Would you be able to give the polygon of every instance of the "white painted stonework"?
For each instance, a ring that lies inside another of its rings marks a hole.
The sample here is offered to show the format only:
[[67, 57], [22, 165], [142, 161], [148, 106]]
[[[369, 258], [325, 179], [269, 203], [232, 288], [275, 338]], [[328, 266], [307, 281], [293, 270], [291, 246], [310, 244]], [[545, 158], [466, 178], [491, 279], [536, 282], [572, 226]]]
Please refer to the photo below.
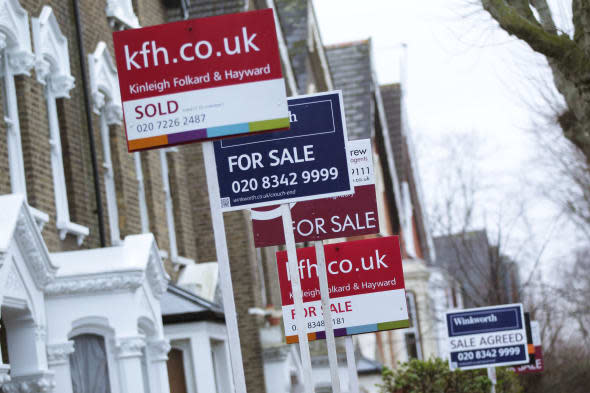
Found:
[[0, 294], [1, 314], [6, 330], [10, 365], [0, 365], [0, 385], [5, 393], [20, 392], [50, 392], [55, 383], [53, 373], [48, 369], [46, 347], [47, 318], [44, 291], [55, 276], [57, 268], [50, 260], [49, 254], [30, 211], [22, 194], [0, 196]]
[[0, 195], [0, 294], [1, 316], [6, 329], [10, 365], [0, 364], [0, 389], [6, 393], [51, 392], [72, 393], [71, 355], [76, 354], [75, 340], [82, 335], [94, 335], [103, 338], [108, 368], [108, 381], [111, 393], [169, 393], [169, 387], [166, 362], [170, 345], [164, 334], [159, 300], [166, 290], [169, 278], [164, 270], [153, 235], [145, 234], [126, 237], [120, 246], [115, 247], [49, 254], [23, 194]]
[[[109, 379], [112, 393], [142, 393], [146, 392], [155, 393], [169, 393], [166, 363], [169, 344], [164, 338], [159, 301], [166, 289], [169, 278], [165, 272], [152, 234], [127, 236], [121, 246], [51, 254], [52, 260], [59, 269], [55, 280], [48, 285], [46, 289], [48, 315], [57, 316], [48, 320], [48, 344], [67, 347], [69, 341], [80, 334], [94, 334], [104, 337], [109, 367]], [[68, 364], [54, 365], [57, 382], [65, 388], [59, 392], [70, 393], [72, 387], [65, 386], [70, 377]], [[147, 362], [147, 376], [142, 369], [142, 362]]]

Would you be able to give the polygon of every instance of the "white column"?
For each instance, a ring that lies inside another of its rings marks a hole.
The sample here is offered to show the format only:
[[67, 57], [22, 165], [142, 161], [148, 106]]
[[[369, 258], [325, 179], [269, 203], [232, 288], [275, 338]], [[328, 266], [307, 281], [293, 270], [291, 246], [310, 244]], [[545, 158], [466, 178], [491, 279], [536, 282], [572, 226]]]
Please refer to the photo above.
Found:
[[142, 350], [145, 345], [145, 339], [142, 337], [135, 337], [117, 338], [117, 357], [120, 383], [122, 392], [129, 393], [145, 393], [142, 370]]
[[202, 392], [213, 393], [217, 392], [212, 357], [211, 345], [208, 335], [202, 333], [197, 335], [191, 336], [190, 341], [193, 370], [195, 376], [197, 392]]
[[150, 371], [153, 375], [150, 379], [154, 381], [154, 385], [152, 389], [153, 393], [170, 393], [169, 382], [167, 368], [168, 352], [170, 351], [171, 347], [168, 341], [164, 339], [148, 343], [148, 348], [149, 358], [151, 362]]
[[73, 391], [69, 359], [69, 355], [74, 352], [74, 341], [68, 341], [63, 343], [47, 345], [47, 355], [49, 368], [54, 374], [56, 390], [61, 393], [72, 393]]

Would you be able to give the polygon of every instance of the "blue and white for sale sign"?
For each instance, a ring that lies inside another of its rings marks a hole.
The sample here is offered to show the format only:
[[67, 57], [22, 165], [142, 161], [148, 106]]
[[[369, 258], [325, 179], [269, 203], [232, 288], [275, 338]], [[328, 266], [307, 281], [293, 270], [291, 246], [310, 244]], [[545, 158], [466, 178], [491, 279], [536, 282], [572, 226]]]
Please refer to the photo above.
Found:
[[450, 351], [450, 369], [471, 369], [514, 365], [528, 363], [527, 339], [522, 304], [511, 304], [498, 306], [460, 310], [446, 313], [448, 340]]
[[347, 137], [342, 95], [339, 91], [289, 98], [288, 103], [290, 130], [243, 136], [213, 142], [220, 195], [221, 211], [227, 211], [258, 207], [353, 194], [346, 147]]

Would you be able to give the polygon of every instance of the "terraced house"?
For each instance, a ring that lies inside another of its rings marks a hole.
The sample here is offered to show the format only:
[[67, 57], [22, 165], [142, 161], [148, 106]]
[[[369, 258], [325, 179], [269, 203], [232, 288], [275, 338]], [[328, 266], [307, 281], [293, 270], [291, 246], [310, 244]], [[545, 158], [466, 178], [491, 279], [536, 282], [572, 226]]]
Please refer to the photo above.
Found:
[[[444, 300], [449, 289], [438, 285], [445, 279], [431, 267], [435, 257], [424, 215], [409, 130], [403, 119], [400, 86], [379, 87], [371, 64], [370, 41], [324, 47], [311, 1], [301, 0], [0, 0], [0, 289], [0, 389], [6, 392], [220, 393], [233, 391], [223, 309], [219, 305], [218, 275], [202, 149], [199, 143], [137, 153], [127, 153], [117, 73], [113, 56], [112, 32], [186, 19], [274, 7], [283, 73], [288, 96], [342, 88], [350, 139], [371, 138], [375, 154], [382, 235], [401, 234], [412, 324], [409, 330], [366, 335], [357, 339], [359, 365], [366, 374], [366, 391], [373, 391], [380, 364], [394, 365], [397, 360], [438, 355], [436, 313], [445, 307], [427, 295], [435, 280]], [[254, 249], [249, 210], [224, 214], [247, 388], [249, 392], [293, 392], [300, 388], [301, 368], [297, 346], [286, 346], [280, 322], [280, 297], [274, 247]], [[330, 383], [323, 376], [325, 351], [319, 343], [313, 352], [318, 392]]]

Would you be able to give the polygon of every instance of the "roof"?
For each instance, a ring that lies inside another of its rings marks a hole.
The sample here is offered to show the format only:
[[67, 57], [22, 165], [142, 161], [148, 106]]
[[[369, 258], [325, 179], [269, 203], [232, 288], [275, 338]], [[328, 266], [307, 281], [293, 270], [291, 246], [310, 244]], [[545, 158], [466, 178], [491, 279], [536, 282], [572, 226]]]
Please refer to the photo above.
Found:
[[490, 281], [490, 248], [487, 236], [485, 230], [477, 230], [468, 232], [437, 237], [433, 238], [437, 256], [436, 264], [443, 268], [456, 280], [461, 283], [466, 295], [465, 302], [466, 307], [478, 305], [482, 304], [486, 304], [487, 289]]
[[[187, 2], [189, 3], [188, 8], [189, 19], [221, 15], [224, 14], [236, 13], [245, 11], [247, 3], [246, 0], [194, 0]], [[168, 20], [173, 21], [183, 19], [182, 10], [181, 8], [177, 6], [168, 10]]]
[[342, 90], [345, 110], [348, 135], [349, 140], [371, 138], [373, 126], [372, 86], [373, 82], [372, 76], [371, 49], [370, 40], [366, 40], [339, 44], [326, 47], [326, 51], [335, 89]]
[[[402, 89], [400, 84], [390, 84], [380, 86], [380, 91], [383, 102], [384, 111], [386, 116], [387, 128], [389, 133], [391, 146], [396, 162], [396, 172], [399, 182], [407, 182], [413, 209], [414, 221], [417, 230], [419, 241], [419, 245], [422, 255], [428, 262], [432, 263], [434, 258], [432, 239], [426, 215], [420, 180], [416, 162], [417, 158], [414, 151], [413, 141], [409, 131], [404, 131], [402, 93]], [[405, 129], [408, 130], [408, 124], [405, 124]]]
[[309, 14], [307, 1], [297, 0], [275, 0], [276, 11], [280, 21], [280, 26], [283, 31], [292, 65], [295, 75], [297, 81], [297, 85], [300, 89], [299, 93], [304, 94], [308, 79], [306, 62], [308, 54], [307, 50], [308, 34], [309, 34], [308, 21]]
[[383, 367], [381, 363], [375, 360], [370, 359], [361, 355], [357, 357], [357, 371], [359, 375], [381, 374]]
[[190, 322], [211, 321], [224, 322], [225, 318], [222, 308], [217, 304], [210, 302], [203, 298], [174, 284], [170, 284], [166, 293], [162, 296], [161, 303], [162, 316], [164, 324], [169, 324]]
[[380, 86], [380, 90], [387, 122], [387, 126], [394, 155], [396, 159], [396, 170], [399, 181], [405, 181], [406, 178], [405, 173], [406, 157], [403, 152], [402, 116], [401, 113], [401, 88], [400, 84], [390, 84]]
[[[149, 261], [152, 250], [152, 246], [156, 241], [151, 233], [127, 236], [120, 246], [52, 253], [51, 258], [52, 262], [59, 267], [57, 277], [84, 275], [133, 271], [144, 271]], [[162, 270], [161, 274], [166, 275]]]

